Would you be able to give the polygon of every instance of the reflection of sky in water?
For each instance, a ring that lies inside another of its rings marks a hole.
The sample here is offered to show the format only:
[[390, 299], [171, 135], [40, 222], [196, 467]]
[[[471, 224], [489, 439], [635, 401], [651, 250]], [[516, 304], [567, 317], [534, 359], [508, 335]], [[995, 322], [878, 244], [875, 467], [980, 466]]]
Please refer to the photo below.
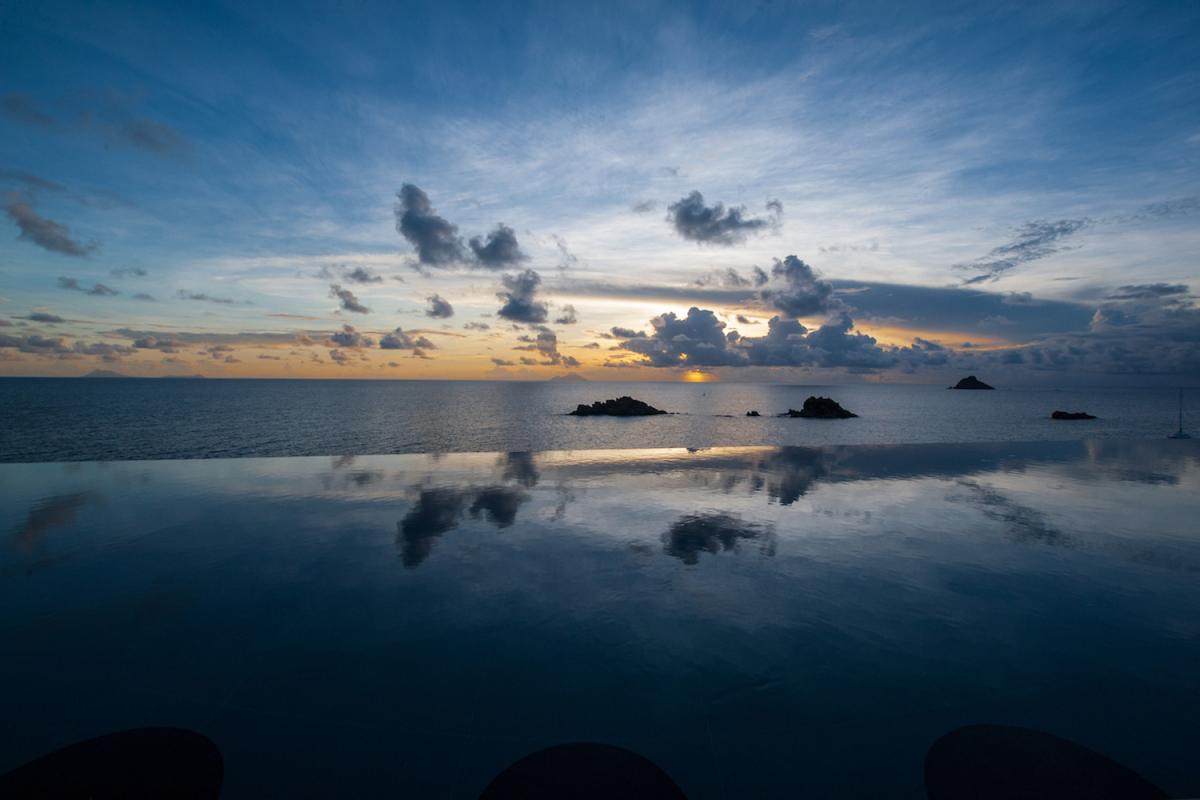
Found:
[[[557, 740], [597, 739], [635, 748], [668, 769], [692, 797], [878, 793], [919, 798], [923, 748], [952, 727], [977, 721], [1043, 728], [1107, 752], [1178, 795], [1200, 794], [1194, 710], [1200, 703], [1200, 535], [1200, 450], [1194, 442], [1102, 442], [989, 445], [614, 451], [0, 466], [0, 631], [10, 655], [0, 666], [0, 699], [15, 722], [0, 742], [0, 769], [71, 739], [131, 724], [181, 724], [211, 734], [226, 753], [230, 796], [256, 793], [286, 772], [303, 786], [345, 778], [471, 796], [508, 761]], [[315, 744], [322, 758], [298, 764], [294, 749]]]

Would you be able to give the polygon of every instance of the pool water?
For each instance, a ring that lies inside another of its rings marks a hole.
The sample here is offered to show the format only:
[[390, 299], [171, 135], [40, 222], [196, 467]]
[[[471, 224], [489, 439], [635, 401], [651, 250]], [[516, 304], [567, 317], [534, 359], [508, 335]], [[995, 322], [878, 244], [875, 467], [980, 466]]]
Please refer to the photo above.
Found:
[[1200, 442], [1106, 440], [1060, 443], [646, 450], [0, 465], [1, 771], [80, 739], [142, 725], [178, 725], [210, 736], [225, 757], [225, 796], [474, 797], [504, 767], [533, 751], [562, 742], [598, 741], [635, 750], [663, 768], [690, 797], [923, 797], [922, 760], [936, 738], [964, 724], [999, 723], [1045, 730], [1107, 754], [1177, 796], [1200, 795], [1200, 525]]

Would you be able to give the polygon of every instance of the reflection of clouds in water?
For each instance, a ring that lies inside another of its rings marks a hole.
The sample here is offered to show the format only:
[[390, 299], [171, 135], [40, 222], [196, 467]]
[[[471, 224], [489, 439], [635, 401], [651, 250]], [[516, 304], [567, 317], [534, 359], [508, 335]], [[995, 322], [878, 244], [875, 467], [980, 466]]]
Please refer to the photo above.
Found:
[[671, 525], [670, 529], [662, 535], [664, 553], [680, 559], [686, 564], [693, 565], [698, 563], [700, 554], [704, 552], [713, 554], [736, 551], [741, 541], [758, 541], [760, 554], [775, 555], [776, 537], [772, 526], [745, 522], [738, 517], [719, 513], [685, 515]]
[[50, 528], [67, 526], [73, 523], [80, 510], [92, 498], [88, 491], [55, 496], [42, 500], [31, 509], [24, 523], [13, 534], [13, 541], [23, 549], [32, 549], [40, 543]]
[[956, 485], [972, 490], [969, 502], [973, 502], [986, 517], [1004, 523], [1011, 540], [1021, 543], [1035, 542], [1054, 546], [1077, 547], [1076, 537], [1065, 534], [1047, 523], [1043, 514], [1035, 509], [1021, 504], [1008, 497], [993, 487], [986, 486], [973, 481], [962, 479]]
[[529, 495], [517, 488], [500, 486], [492, 486], [479, 489], [438, 488], [422, 490], [411, 510], [397, 525], [397, 543], [402, 563], [407, 567], [417, 567], [431, 555], [434, 540], [457, 526], [467, 509], [474, 519], [483, 516], [499, 528], [511, 526], [514, 522], [520, 505], [529, 499]]
[[504, 455], [502, 462], [503, 466], [502, 479], [506, 481], [514, 481], [527, 488], [535, 487], [539, 481], [540, 475], [537, 469], [534, 454], [530, 452], [512, 452]]

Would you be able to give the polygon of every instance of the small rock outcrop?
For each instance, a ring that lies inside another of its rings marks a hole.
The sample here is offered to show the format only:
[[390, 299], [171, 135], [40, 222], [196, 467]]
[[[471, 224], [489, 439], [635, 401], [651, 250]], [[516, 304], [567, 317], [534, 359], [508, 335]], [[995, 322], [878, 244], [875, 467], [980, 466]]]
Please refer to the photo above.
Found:
[[756, 410], [751, 410], [746, 412], [745, 416], [750, 417], [758, 417], [762, 415]]
[[1056, 420], [1093, 420], [1098, 418], [1093, 415], [1082, 411], [1076, 412], [1068, 412], [1059, 410], [1055, 410], [1051, 415], [1051, 419]]
[[779, 416], [797, 418], [838, 419], [856, 418], [858, 415], [846, 410], [831, 398], [810, 396], [805, 401], [801, 410], [790, 409]]
[[643, 416], [665, 414], [669, 412], [655, 408], [644, 402], [627, 396], [623, 396], [615, 399], [594, 402], [590, 405], [581, 404], [568, 415], [577, 416]]
[[993, 390], [993, 387], [979, 380], [973, 374], [959, 381], [957, 384], [950, 388], [958, 390]]

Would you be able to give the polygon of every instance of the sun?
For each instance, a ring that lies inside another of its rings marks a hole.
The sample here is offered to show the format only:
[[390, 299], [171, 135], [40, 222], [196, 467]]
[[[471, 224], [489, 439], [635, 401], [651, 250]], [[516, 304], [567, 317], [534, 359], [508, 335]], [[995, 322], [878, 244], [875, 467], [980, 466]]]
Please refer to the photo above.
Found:
[[682, 380], [685, 382], [699, 383], [715, 381], [717, 377], [710, 373], [697, 370], [690, 370], [682, 374]]

